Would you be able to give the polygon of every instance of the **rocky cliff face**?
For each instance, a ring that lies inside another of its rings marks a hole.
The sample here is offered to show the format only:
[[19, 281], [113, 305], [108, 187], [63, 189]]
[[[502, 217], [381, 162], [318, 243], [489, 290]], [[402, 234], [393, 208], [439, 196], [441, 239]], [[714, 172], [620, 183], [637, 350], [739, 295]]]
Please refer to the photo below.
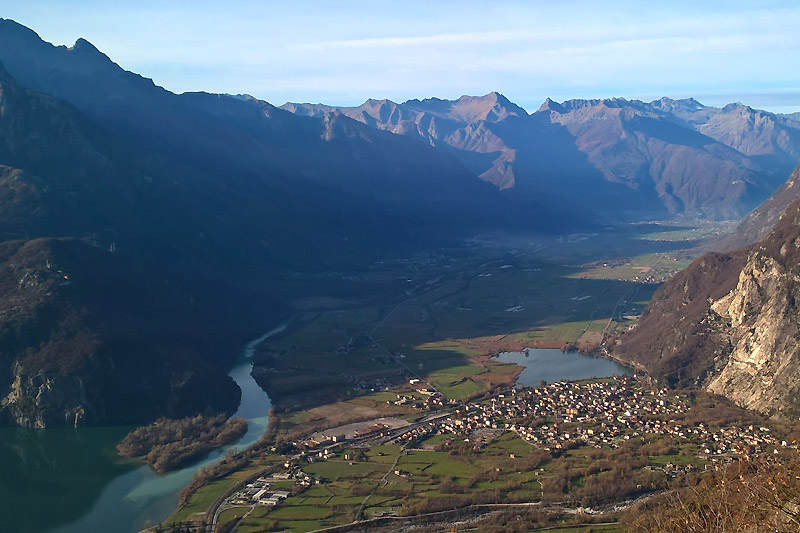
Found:
[[7, 411], [10, 418], [16, 425], [41, 428], [53, 425], [81, 426], [86, 422], [86, 406], [89, 402], [87, 392], [80, 376], [70, 376], [48, 375], [38, 372], [34, 375], [28, 375], [21, 364], [15, 363], [13, 369], [14, 379], [7, 394], [0, 402]]
[[800, 414], [800, 239], [800, 199], [787, 208], [773, 231], [759, 242], [728, 254], [706, 254], [661, 288], [648, 306], [639, 325], [621, 338], [614, 352], [625, 359], [642, 364], [652, 372], [675, 384], [698, 385], [712, 392], [726, 396], [740, 405], [769, 415], [790, 418]]
[[164, 413], [178, 417], [197, 412], [234, 410], [240, 394], [232, 380], [226, 377], [227, 363], [216, 358], [232, 348], [229, 341], [204, 328], [204, 321], [187, 305], [181, 306], [158, 294], [171, 290], [153, 288], [150, 283], [155, 273], [130, 264], [129, 259], [74, 239], [38, 239], [0, 243], [0, 422], [36, 427], [93, 424], [103, 422], [128, 423], [157, 417]]
[[[800, 317], [795, 299], [800, 293], [800, 278], [791, 266], [783, 264], [759, 249], [752, 252], [740, 274], [737, 286], [729, 293], [709, 306], [714, 333], [729, 343], [728, 349], [715, 360], [715, 366], [704, 385], [710, 391], [726, 396], [742, 406], [772, 415], [790, 415], [797, 412], [800, 388], [800, 343], [798, 338]], [[800, 239], [788, 245], [800, 247]]]

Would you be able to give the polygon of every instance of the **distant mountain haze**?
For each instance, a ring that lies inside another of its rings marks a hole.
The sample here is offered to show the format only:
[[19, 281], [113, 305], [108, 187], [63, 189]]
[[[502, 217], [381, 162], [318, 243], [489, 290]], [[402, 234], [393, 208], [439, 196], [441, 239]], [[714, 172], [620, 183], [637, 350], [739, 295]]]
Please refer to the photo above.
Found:
[[754, 243], [769, 233], [789, 206], [800, 198], [800, 166], [790, 176], [788, 180], [782, 185], [763, 203], [744, 217], [739, 223], [733, 233], [725, 236], [714, 244], [718, 250], [731, 250]]
[[467, 167], [500, 189], [527, 197], [542, 194], [558, 197], [586, 208], [617, 214], [631, 210], [634, 217], [680, 215], [730, 219], [741, 217], [770, 194], [800, 160], [800, 123], [792, 116], [777, 115], [734, 104], [719, 108], [704, 106], [694, 99], [676, 100], [665, 98], [648, 103], [622, 99], [573, 100], [559, 103], [549, 99], [532, 115], [497, 92], [481, 97], [464, 96], [452, 101], [434, 99], [412, 100], [399, 104], [386, 100], [370, 100], [357, 107], [333, 107], [320, 104], [287, 103], [280, 107], [302, 116], [316, 116], [335, 111], [373, 127], [425, 140], [434, 146], [449, 147]]

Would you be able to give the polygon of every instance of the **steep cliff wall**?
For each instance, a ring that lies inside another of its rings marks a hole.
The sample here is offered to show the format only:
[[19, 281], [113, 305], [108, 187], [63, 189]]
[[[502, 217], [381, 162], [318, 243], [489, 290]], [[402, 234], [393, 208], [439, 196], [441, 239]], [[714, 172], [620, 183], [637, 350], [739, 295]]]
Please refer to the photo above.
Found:
[[729, 294], [710, 305], [714, 335], [729, 343], [729, 349], [715, 360], [715, 367], [704, 384], [709, 390], [733, 399], [737, 404], [769, 414], [791, 415], [798, 410], [800, 386], [800, 364], [798, 334], [799, 316], [796, 301], [800, 285], [800, 279], [792, 268], [777, 261], [761, 250], [755, 250], [740, 273], [737, 285]]

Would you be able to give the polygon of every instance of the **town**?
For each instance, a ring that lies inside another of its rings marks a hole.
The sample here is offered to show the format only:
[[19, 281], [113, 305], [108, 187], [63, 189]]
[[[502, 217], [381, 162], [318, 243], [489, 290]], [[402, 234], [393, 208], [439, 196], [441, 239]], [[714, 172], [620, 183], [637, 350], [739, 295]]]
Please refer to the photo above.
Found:
[[[216, 511], [224, 517], [241, 516], [236, 509], [246, 510], [250, 520], [283, 517], [317, 502], [361, 503], [358, 517], [404, 516], [399, 490], [412, 486], [419, 490], [435, 490], [439, 493], [460, 492], [459, 486], [478, 488], [486, 480], [520, 479], [504, 484], [519, 502], [541, 501], [547, 496], [548, 482], [558, 476], [558, 462], [571, 453], [585, 454], [573, 457], [572, 483], [584, 483], [576, 479], [575, 460], [602, 457], [613, 462], [621, 450], [643, 449], [649, 443], [670, 443], [658, 456], [642, 459], [632, 494], [647, 493], [644, 479], [671, 479], [718, 467], [738, 458], [794, 446], [774, 435], [772, 430], [757, 423], [715, 424], [693, 420], [690, 394], [668, 389], [643, 376], [615, 376], [606, 378], [554, 382], [533, 387], [516, 386], [495, 391], [473, 401], [454, 401], [433, 390], [423, 381], [415, 379], [395, 391], [397, 399], [386, 403], [413, 406], [419, 414], [414, 421], [388, 416], [326, 429], [291, 443], [292, 449], [275, 456], [284, 458], [227, 496]], [[378, 505], [365, 511], [367, 500]], [[263, 508], [262, 514], [251, 514], [255, 508]], [[283, 513], [270, 511], [285, 505]]]

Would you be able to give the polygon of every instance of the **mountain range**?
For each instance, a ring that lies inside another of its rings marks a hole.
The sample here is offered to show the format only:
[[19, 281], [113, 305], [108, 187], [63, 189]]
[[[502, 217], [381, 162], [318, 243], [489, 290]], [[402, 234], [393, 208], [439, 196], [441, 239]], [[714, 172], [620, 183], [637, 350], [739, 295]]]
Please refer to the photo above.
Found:
[[546, 195], [603, 215], [656, 216], [681, 215], [733, 219], [741, 217], [767, 197], [800, 161], [800, 124], [796, 116], [767, 113], [737, 103], [718, 108], [703, 105], [693, 99], [675, 100], [664, 98], [649, 103], [619, 98], [557, 102], [548, 99], [531, 115], [496, 91], [482, 97], [465, 96], [453, 101], [436, 99], [412, 100], [399, 104], [386, 100], [370, 100], [357, 107], [336, 107], [319, 104], [286, 103], [281, 107], [301, 116], [346, 116], [372, 127], [419, 139], [450, 151], [478, 176], [511, 195], [527, 198]]

